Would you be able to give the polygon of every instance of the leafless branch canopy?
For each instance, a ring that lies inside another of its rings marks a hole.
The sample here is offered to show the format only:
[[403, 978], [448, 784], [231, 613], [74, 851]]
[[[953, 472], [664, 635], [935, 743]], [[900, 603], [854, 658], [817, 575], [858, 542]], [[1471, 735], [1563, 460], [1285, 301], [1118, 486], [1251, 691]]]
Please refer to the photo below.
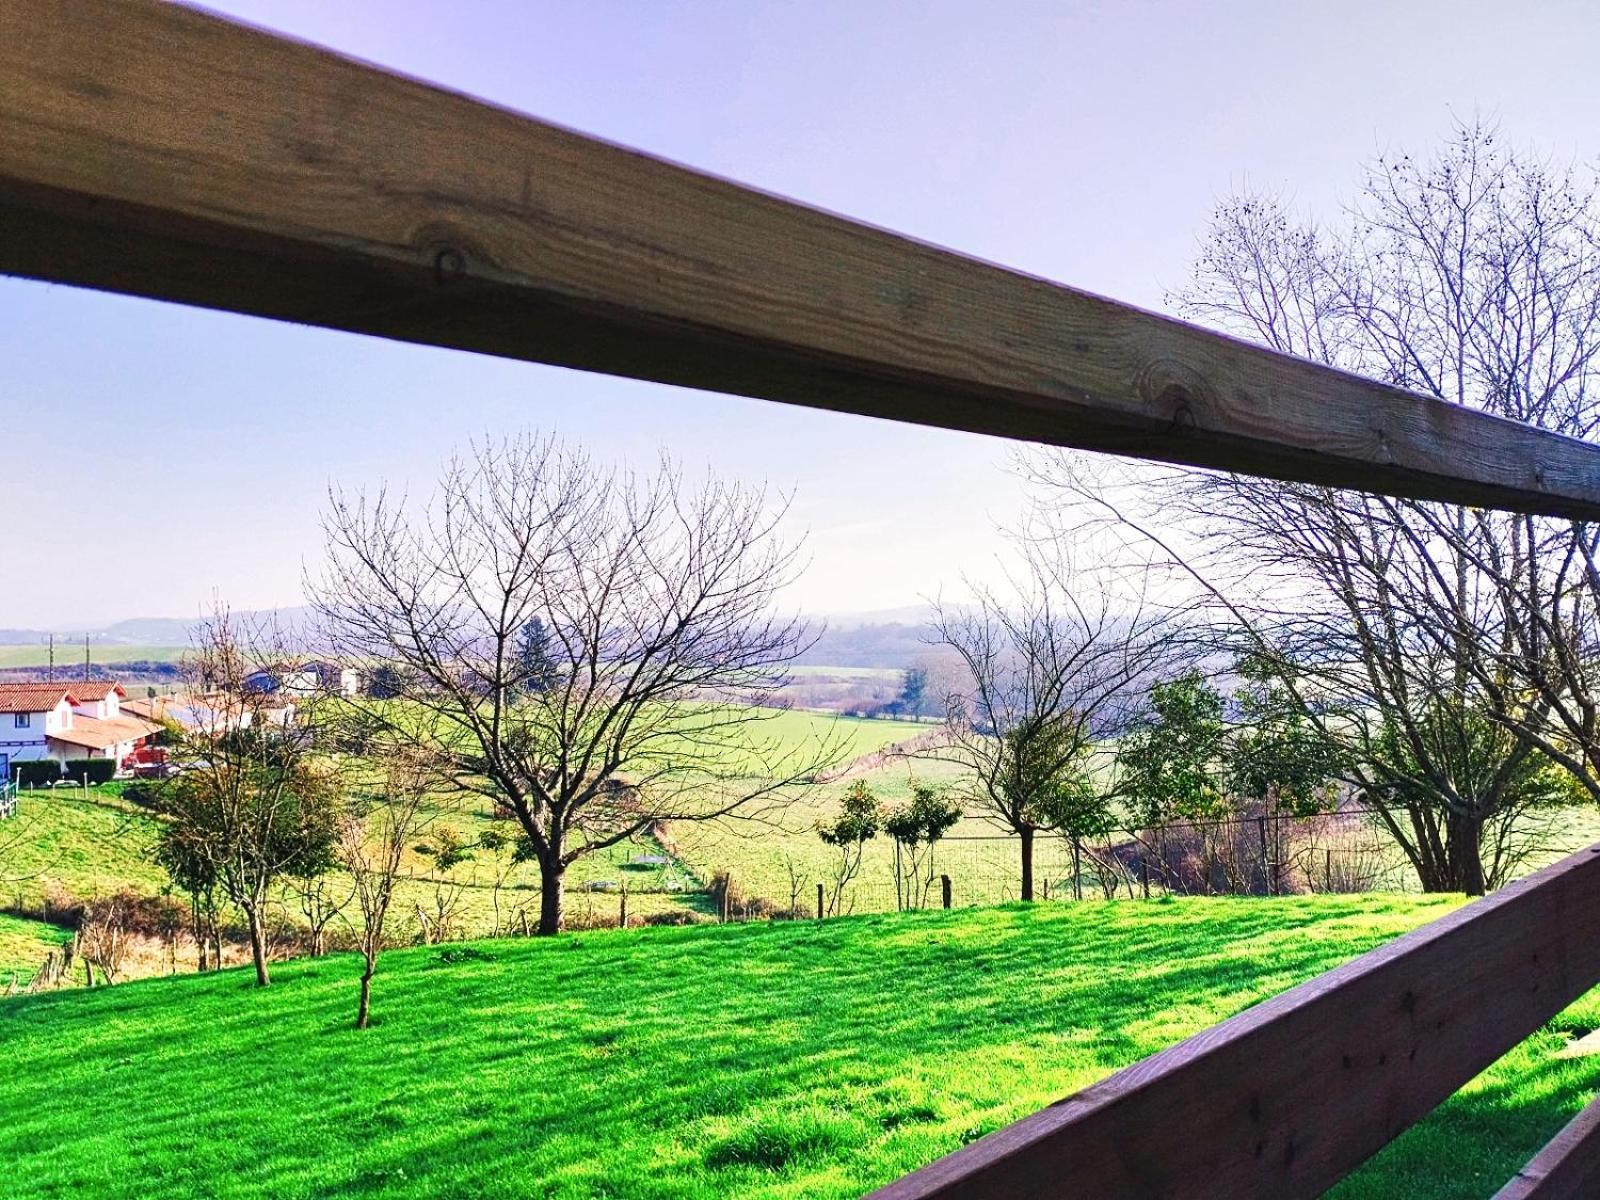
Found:
[[423, 507], [382, 491], [373, 496], [332, 493], [325, 523], [329, 550], [325, 575], [310, 588], [331, 642], [342, 656], [365, 663], [387, 701], [367, 708], [368, 718], [404, 730], [424, 712], [438, 731], [431, 744], [450, 761], [456, 787], [483, 794], [516, 816], [550, 884], [576, 857], [647, 830], [654, 822], [750, 813], [823, 765], [832, 748], [798, 754], [767, 733], [773, 702], [788, 663], [809, 644], [799, 621], [773, 615], [777, 596], [796, 568], [796, 551], [776, 536], [783, 513], [763, 492], [711, 479], [692, 487], [668, 461], [648, 476], [610, 468], [550, 438], [519, 437], [479, 447], [447, 464], [434, 499]]

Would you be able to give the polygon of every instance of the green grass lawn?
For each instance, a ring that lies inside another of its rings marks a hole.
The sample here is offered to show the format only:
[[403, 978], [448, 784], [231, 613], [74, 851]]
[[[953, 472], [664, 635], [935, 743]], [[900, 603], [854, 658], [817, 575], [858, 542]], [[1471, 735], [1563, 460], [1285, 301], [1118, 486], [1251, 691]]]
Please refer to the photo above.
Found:
[[[828, 922], [615, 932], [392, 952], [377, 981], [375, 1029], [352, 1031], [356, 960], [340, 957], [281, 965], [264, 993], [241, 970], [0, 1002], [0, 1194], [26, 1196], [848, 1197], [874, 1186], [1452, 907], [1447, 899], [1372, 896], [1037, 906], [858, 918]], [[1600, 1021], [1600, 1005], [1588, 1000], [1536, 1037], [1361, 1173], [1342, 1196], [1487, 1197], [1585, 1098], [1600, 1077], [1600, 1061], [1551, 1059], [1566, 1032]]]

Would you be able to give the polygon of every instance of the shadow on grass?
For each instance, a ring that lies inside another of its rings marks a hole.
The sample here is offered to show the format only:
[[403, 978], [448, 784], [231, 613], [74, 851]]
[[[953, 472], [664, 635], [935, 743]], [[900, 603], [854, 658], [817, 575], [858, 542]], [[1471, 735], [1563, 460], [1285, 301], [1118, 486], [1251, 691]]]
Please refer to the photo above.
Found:
[[[7, 1195], [446, 1196], [652, 1197], [854, 1196], [1448, 909], [1447, 902], [1367, 898], [1108, 905], [1096, 902], [765, 925], [635, 931], [409, 951], [385, 956], [375, 986], [376, 1029], [352, 1030], [358, 960], [348, 956], [283, 965], [265, 992], [236, 971], [0, 1005], [0, 1160], [16, 1168]], [[1543, 1088], [1545, 1054], [1461, 1097], [1413, 1152], [1398, 1144], [1384, 1180], [1403, 1179], [1422, 1155], [1453, 1166], [1450, 1142], [1494, 1125], [1497, 1106], [1527, 1109], [1527, 1130], [1544, 1130], [1544, 1114], [1575, 1103], [1597, 1073], [1591, 1059], [1564, 1063]], [[1349, 1196], [1436, 1194], [1362, 1182]], [[1506, 1146], [1542, 1137], [1513, 1132]]]

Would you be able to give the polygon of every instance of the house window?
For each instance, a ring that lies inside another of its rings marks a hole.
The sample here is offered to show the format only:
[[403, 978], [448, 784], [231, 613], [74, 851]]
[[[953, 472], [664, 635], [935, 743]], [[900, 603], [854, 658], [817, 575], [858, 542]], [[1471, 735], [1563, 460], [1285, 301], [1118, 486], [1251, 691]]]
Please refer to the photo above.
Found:
[[20, 729], [30, 728], [31, 724], [31, 713], [19, 712], [14, 715], [14, 727]]

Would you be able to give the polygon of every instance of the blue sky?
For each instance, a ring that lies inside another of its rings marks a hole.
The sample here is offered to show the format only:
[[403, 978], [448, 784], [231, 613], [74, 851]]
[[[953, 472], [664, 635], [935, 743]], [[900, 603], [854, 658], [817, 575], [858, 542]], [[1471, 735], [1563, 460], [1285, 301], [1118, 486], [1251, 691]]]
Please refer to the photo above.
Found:
[[[1600, 19], [1587, 4], [1359, 3], [786, 3], [727, 0], [544, 3], [236, 0], [221, 11], [538, 115], [897, 230], [1152, 308], [1182, 279], [1214, 201], [1243, 184], [1286, 191], [1305, 209], [1334, 217], [1360, 162], [1387, 148], [1428, 148], [1460, 113], [1497, 116], [1506, 135], [1564, 160], [1586, 161], [1600, 151]], [[0, 279], [0, 403], [9, 417], [0, 456], [0, 548], [8, 565], [0, 625], [71, 628], [132, 615], [193, 615], [214, 592], [239, 608], [298, 603], [301, 563], [319, 555], [317, 515], [327, 483], [425, 485], [443, 455], [469, 437], [527, 427], [555, 429], [605, 455], [648, 461], [663, 447], [686, 462], [795, 492], [794, 532], [809, 531], [810, 567], [792, 599], [813, 612], [901, 606], [989, 567], [997, 523], [1014, 520], [1023, 501], [1000, 442]]]

